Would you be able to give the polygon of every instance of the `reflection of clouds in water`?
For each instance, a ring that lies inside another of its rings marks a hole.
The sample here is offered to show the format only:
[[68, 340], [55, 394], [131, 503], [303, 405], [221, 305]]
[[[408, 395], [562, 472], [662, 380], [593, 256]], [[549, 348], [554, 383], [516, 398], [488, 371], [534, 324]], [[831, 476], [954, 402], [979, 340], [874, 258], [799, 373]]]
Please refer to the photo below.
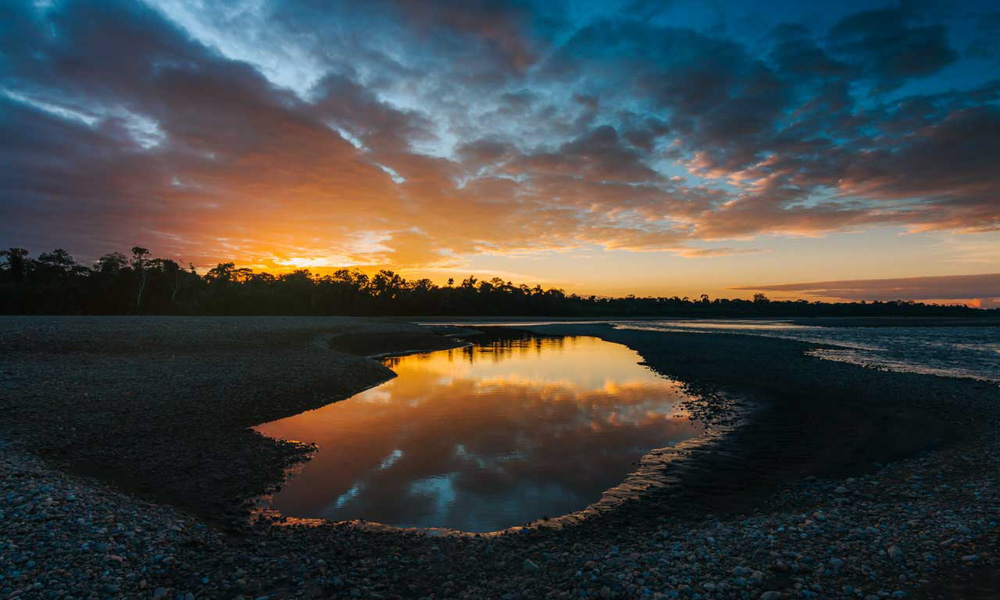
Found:
[[[350, 500], [356, 497], [360, 494], [363, 484], [359, 483], [356, 483], [345, 493], [337, 497], [334, 506], [337, 509], [341, 508]], [[332, 512], [330, 508], [323, 512]]]
[[397, 449], [392, 451], [392, 453], [381, 462], [379, 468], [383, 470], [389, 468], [399, 460], [404, 454], [402, 450]]
[[[456, 361], [445, 353], [409, 356], [393, 361], [398, 377], [355, 398], [259, 427], [260, 432], [274, 437], [304, 439], [318, 443], [322, 450], [274, 499], [274, 506], [289, 515], [339, 519], [362, 518], [402, 525], [445, 526], [473, 530], [489, 530], [577, 510], [600, 498], [603, 491], [619, 483], [647, 451], [702, 433], [676, 405], [685, 397], [674, 382], [657, 377], [636, 363], [635, 353], [590, 337], [583, 340], [555, 347], [550, 361], [546, 344], [532, 359], [532, 376], [521, 377], [496, 373], [510, 369], [503, 361]], [[604, 349], [605, 374], [577, 370], [582, 386], [564, 376], [575, 352], [589, 360]], [[460, 375], [442, 378], [457, 363]], [[519, 351], [503, 355], [518, 361]]]
[[456, 500], [456, 494], [453, 483], [456, 474], [452, 473], [444, 476], [436, 476], [412, 482], [410, 486], [410, 492], [412, 496], [425, 497], [429, 499], [434, 509], [434, 519], [444, 518], [450, 504]]
[[[363, 484], [359, 482], [354, 485], [346, 492], [337, 498], [334, 504], [335, 509], [342, 508], [347, 502], [358, 496], [361, 492]], [[395, 464], [403, 455], [403, 451], [396, 449], [390, 455], [383, 459], [378, 468], [380, 470], [385, 470]], [[324, 512], [330, 512], [329, 508]]]
[[352, 399], [352, 401], [364, 402], [373, 404], [382, 403], [387, 403], [393, 400], [391, 393], [387, 390], [377, 387], [359, 394]]

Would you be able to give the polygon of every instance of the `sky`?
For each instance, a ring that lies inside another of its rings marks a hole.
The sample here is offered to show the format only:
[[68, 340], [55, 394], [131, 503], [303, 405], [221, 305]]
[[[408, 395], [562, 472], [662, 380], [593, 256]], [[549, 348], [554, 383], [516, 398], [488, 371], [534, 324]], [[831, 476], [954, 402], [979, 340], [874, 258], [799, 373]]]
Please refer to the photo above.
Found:
[[227, 259], [259, 270], [387, 268], [440, 282], [473, 274], [591, 294], [747, 297], [761, 290], [776, 298], [913, 299], [998, 306], [1000, 298], [1000, 11], [993, 2], [612, 1], [386, 0], [331, 2], [315, 0], [6, 0], [0, 7], [0, 244], [37, 252], [64, 247], [82, 262], [137, 245], [204, 269]]

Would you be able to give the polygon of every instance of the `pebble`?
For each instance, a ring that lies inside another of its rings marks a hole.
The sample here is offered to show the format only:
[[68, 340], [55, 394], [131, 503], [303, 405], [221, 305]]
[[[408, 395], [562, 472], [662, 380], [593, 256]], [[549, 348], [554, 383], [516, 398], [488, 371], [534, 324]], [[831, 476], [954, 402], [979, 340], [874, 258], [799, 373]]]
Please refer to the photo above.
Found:
[[846, 481], [817, 478], [790, 483], [753, 514], [710, 517], [690, 523], [656, 513], [647, 519], [623, 519], [602, 530], [592, 527], [537, 531], [493, 537], [428, 537], [366, 528], [358, 524], [328, 524], [315, 527], [264, 521], [235, 533], [208, 526], [184, 511], [134, 498], [93, 480], [62, 473], [33, 455], [0, 443], [0, 598], [134, 598], [160, 600], [230, 599], [283, 600], [288, 597], [410, 598], [607, 599], [823, 598], [840, 596], [876, 600], [922, 597], [921, 587], [945, 573], [966, 573], [998, 568], [1000, 434], [993, 434], [964, 447], [920, 454]]

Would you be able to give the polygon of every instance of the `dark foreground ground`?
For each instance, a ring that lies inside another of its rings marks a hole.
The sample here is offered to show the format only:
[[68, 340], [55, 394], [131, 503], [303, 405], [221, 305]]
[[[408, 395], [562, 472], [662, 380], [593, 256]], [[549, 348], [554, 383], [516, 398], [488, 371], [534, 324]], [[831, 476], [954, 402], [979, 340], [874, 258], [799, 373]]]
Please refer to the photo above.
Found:
[[668, 484], [569, 527], [532, 529], [498, 537], [428, 536], [347, 523], [305, 527], [266, 522], [245, 526], [246, 501], [280, 482], [284, 468], [302, 456], [304, 449], [258, 436], [247, 427], [340, 399], [393, 376], [389, 370], [359, 355], [452, 346], [455, 341], [406, 324], [345, 319], [256, 318], [252, 319], [7, 318], [0, 320], [0, 598], [117, 598], [564, 598], [997, 597], [1000, 444], [997, 437], [998, 387], [973, 381], [876, 371], [806, 356], [807, 343], [740, 336], [619, 331], [600, 325], [559, 324], [543, 328], [549, 333], [594, 335], [635, 348], [653, 368], [690, 386], [705, 397], [696, 412], [723, 425], [733, 416], [732, 397], [755, 407], [743, 424], [716, 442], [687, 453], [665, 467]]

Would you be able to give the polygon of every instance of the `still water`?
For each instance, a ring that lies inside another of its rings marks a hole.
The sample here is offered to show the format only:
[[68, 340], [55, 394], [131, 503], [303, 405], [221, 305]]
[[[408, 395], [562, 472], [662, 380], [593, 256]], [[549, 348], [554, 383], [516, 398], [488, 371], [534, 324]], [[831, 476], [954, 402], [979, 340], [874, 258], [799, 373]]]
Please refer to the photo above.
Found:
[[288, 418], [258, 426], [256, 430], [271, 437], [318, 443], [319, 450], [269, 503], [287, 516], [341, 520], [362, 519], [406, 527], [445, 527], [481, 533], [580, 510], [626, 478], [646, 452], [703, 434], [703, 427], [691, 421], [679, 404], [687, 397], [675, 382], [659, 376], [640, 364], [641, 357], [629, 348], [590, 337], [549, 338], [509, 334], [476, 338], [472, 347], [386, 359], [398, 377], [346, 400]]

